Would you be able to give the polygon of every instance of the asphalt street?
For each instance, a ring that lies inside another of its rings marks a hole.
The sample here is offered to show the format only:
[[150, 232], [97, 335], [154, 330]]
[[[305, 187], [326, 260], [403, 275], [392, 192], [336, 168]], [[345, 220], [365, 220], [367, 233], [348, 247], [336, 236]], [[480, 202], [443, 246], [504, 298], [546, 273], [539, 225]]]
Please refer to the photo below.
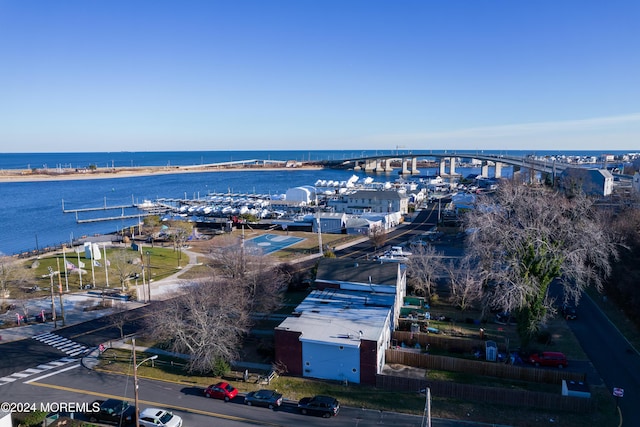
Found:
[[[276, 410], [244, 405], [242, 395], [228, 403], [218, 400], [205, 398], [201, 387], [147, 379], [139, 379], [139, 404], [141, 408], [152, 407], [168, 408], [182, 417], [185, 425], [198, 426], [238, 426], [242, 425], [275, 426], [296, 426], [305, 425], [310, 427], [330, 425], [341, 426], [367, 426], [372, 425], [418, 427], [423, 425], [423, 417], [398, 413], [342, 407], [339, 416], [329, 419], [298, 414], [295, 401], [286, 400], [282, 407]], [[132, 376], [114, 375], [87, 369], [76, 361], [49, 373], [34, 375], [0, 387], [4, 400], [37, 406], [48, 405], [92, 403], [96, 399], [119, 398], [134, 402], [134, 382]], [[455, 421], [435, 419], [431, 424], [436, 427], [451, 427], [461, 425]], [[482, 426], [482, 424], [464, 423], [468, 427]]]
[[624, 397], [618, 399], [624, 426], [640, 426], [640, 412], [637, 407], [640, 402], [640, 355], [589, 297], [585, 293], [577, 309], [577, 319], [569, 322], [570, 327], [593, 365], [611, 393], [614, 387], [624, 389]]

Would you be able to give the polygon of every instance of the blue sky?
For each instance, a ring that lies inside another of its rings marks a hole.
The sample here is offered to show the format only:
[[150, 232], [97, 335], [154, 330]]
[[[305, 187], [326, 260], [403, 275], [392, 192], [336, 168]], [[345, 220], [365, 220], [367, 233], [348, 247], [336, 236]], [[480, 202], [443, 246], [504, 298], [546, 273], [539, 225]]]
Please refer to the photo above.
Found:
[[0, 0], [0, 152], [215, 150], [358, 149], [491, 149], [640, 150], [640, 1], [547, 0], [531, 1], [507, 0], [432, 1], [320, 0], [192, 1], [134, 0]]

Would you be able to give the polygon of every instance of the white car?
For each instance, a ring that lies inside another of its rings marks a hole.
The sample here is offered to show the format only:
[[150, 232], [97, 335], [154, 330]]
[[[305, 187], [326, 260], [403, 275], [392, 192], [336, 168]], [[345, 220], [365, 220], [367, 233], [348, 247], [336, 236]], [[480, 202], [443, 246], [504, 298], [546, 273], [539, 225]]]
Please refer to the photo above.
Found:
[[171, 412], [162, 409], [154, 408], [147, 408], [140, 413], [139, 418], [139, 422], [140, 426], [145, 426], [156, 427], [160, 426], [173, 427], [182, 427], [182, 420], [179, 416], [175, 415]]

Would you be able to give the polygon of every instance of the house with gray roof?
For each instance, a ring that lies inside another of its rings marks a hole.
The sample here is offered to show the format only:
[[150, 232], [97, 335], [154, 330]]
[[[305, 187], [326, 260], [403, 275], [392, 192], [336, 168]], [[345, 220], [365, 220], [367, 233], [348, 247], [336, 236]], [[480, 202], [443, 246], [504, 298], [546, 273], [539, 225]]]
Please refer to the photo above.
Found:
[[581, 191], [588, 195], [603, 196], [607, 196], [611, 194], [613, 190], [614, 182], [613, 176], [608, 170], [604, 169], [587, 168], [571, 167], [564, 170], [559, 177], [559, 186], [566, 191]]

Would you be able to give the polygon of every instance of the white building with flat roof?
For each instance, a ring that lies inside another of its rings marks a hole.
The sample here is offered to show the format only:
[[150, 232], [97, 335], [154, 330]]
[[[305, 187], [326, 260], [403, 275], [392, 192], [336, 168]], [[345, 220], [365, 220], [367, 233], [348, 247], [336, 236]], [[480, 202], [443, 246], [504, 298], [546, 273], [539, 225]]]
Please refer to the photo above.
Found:
[[276, 353], [276, 360], [286, 366], [289, 373], [293, 375], [358, 383], [375, 384], [376, 374], [381, 373], [385, 362], [385, 349], [389, 348], [393, 323], [393, 308], [396, 295], [370, 292], [351, 291], [332, 288], [313, 291], [296, 309], [293, 316], [288, 317], [275, 329]]

